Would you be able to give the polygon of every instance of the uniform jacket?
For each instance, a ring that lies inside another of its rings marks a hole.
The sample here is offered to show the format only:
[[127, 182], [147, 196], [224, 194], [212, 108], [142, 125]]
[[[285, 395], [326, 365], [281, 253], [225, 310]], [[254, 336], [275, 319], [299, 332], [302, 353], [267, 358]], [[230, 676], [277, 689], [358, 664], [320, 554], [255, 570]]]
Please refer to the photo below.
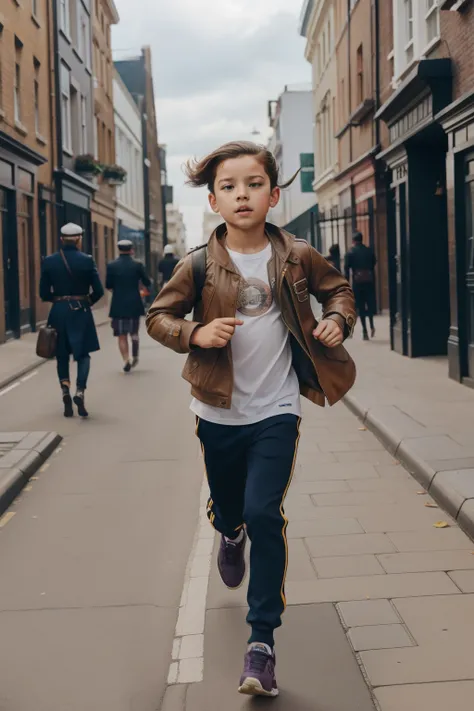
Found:
[[62, 249], [71, 270], [72, 277], [69, 273], [59, 252], [45, 258], [42, 267], [40, 283], [40, 298], [46, 302], [54, 302], [55, 297], [66, 296], [88, 296], [88, 301], [61, 301], [53, 304], [47, 322], [58, 332], [57, 357], [73, 354], [75, 360], [100, 349], [94, 319], [90, 308], [105, 295], [93, 258], [85, 254], [72, 245], [65, 245]]
[[[353, 293], [347, 281], [313, 247], [268, 223], [266, 227], [273, 249], [273, 256], [268, 265], [269, 279], [284, 321], [290, 333], [294, 367], [298, 377], [301, 393], [315, 403], [324, 406], [326, 400], [331, 404], [337, 402], [353, 385], [355, 378], [355, 365], [343, 345], [332, 349], [326, 348], [313, 338], [312, 333], [317, 324], [311, 308], [309, 295], [313, 294], [322, 303], [325, 317], [333, 318], [343, 327], [346, 337], [352, 332], [356, 319]], [[230, 409], [233, 389], [233, 369], [231, 344], [222, 349], [201, 349], [192, 347], [190, 340], [195, 329], [217, 318], [235, 317], [241, 277], [235, 268], [224, 244], [225, 225], [221, 225], [209, 239], [206, 278], [201, 301], [196, 305], [193, 321], [184, 317], [193, 310], [195, 297], [191, 254], [180, 262], [172, 278], [155, 300], [147, 315], [147, 329], [151, 337], [179, 353], [190, 353], [183, 371], [183, 377], [192, 385], [192, 394], [204, 403], [225, 409]]]
[[368, 271], [373, 272], [377, 261], [373, 249], [362, 244], [354, 246], [345, 256], [345, 276], [349, 281], [351, 269], [353, 274], [358, 271]]
[[113, 292], [112, 300], [109, 315], [112, 318], [138, 318], [145, 314], [143, 303], [139, 289], [141, 283], [146, 287], [150, 286], [151, 282], [146, 273], [143, 264], [135, 260], [129, 255], [120, 255], [116, 260], [108, 264], [107, 269], [106, 288]]

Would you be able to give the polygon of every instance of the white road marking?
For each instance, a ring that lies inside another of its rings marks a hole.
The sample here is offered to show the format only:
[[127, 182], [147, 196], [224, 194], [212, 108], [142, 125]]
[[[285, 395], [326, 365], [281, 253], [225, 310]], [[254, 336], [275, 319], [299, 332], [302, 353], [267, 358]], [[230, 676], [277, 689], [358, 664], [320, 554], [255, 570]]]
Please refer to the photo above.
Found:
[[23, 382], [23, 383], [28, 381], [34, 377], [38, 374], [38, 370], [36, 370], [22, 378], [21, 377], [21, 382]]
[[20, 385], [20, 382], [18, 381], [0, 391], [0, 397], [6, 394], [16, 388]]
[[199, 682], [203, 681], [204, 663], [204, 632], [206, 603], [211, 565], [211, 556], [214, 544], [215, 534], [211, 527], [207, 518], [206, 507], [209, 493], [207, 482], [205, 479], [201, 488], [200, 503], [200, 515], [190, 556], [188, 561], [173, 645], [172, 656], [168, 677], [168, 684], [182, 684]]

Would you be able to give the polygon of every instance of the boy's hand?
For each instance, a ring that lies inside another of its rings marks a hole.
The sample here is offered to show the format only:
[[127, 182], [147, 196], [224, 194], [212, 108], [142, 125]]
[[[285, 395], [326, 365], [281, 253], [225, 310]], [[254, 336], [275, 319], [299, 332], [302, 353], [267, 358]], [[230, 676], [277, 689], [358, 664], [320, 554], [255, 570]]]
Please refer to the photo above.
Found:
[[241, 326], [244, 322], [235, 318], [220, 318], [214, 320], [207, 325], [197, 328], [193, 333], [191, 337], [191, 345], [204, 349], [217, 348], [224, 348], [231, 339], [237, 326]]
[[320, 341], [322, 345], [331, 348], [333, 348], [343, 343], [343, 331], [337, 322], [331, 319], [323, 319], [313, 333], [314, 338]]

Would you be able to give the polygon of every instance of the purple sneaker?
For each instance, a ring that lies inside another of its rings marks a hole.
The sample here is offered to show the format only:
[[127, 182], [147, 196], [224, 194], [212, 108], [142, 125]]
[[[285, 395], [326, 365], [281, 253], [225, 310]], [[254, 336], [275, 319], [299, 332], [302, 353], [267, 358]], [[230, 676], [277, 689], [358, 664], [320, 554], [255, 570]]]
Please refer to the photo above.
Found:
[[221, 542], [218, 557], [218, 569], [222, 580], [229, 589], [237, 589], [241, 586], [245, 576], [246, 568], [244, 555], [247, 537], [246, 532], [243, 530], [243, 539], [239, 542], [227, 541], [223, 534], [221, 537]]
[[275, 671], [276, 659], [274, 653], [268, 645], [261, 643], [254, 643], [250, 646], [245, 658], [244, 670], [240, 680], [239, 693], [252, 696], [276, 697], [279, 693], [275, 676]]

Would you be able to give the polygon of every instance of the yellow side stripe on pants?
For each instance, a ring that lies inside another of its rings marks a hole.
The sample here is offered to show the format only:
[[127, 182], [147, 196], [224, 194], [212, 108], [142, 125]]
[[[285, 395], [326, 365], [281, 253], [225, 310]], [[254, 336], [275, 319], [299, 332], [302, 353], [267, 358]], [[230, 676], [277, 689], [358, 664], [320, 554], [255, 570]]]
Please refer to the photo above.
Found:
[[285, 584], [288, 566], [289, 557], [288, 548], [288, 543], [286, 533], [288, 524], [288, 520], [284, 512], [283, 507], [285, 499], [293, 478], [296, 462], [299, 442], [300, 438], [300, 430], [301, 418], [299, 418], [297, 426], [298, 432], [296, 440], [292, 465], [289, 479], [283, 495], [280, 507], [280, 513], [284, 522], [282, 530], [282, 535], [285, 547], [285, 566], [281, 589], [281, 596], [285, 611], [287, 604], [285, 594]]

